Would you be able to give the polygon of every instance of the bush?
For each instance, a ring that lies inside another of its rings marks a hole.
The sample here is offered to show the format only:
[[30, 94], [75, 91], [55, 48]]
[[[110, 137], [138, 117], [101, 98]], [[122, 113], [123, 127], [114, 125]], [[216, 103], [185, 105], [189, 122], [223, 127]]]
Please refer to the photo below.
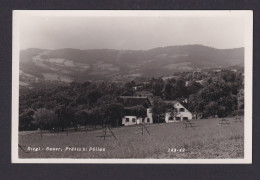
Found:
[[231, 116], [243, 116], [244, 114], [244, 110], [242, 109], [238, 110], [236, 110], [232, 112]]

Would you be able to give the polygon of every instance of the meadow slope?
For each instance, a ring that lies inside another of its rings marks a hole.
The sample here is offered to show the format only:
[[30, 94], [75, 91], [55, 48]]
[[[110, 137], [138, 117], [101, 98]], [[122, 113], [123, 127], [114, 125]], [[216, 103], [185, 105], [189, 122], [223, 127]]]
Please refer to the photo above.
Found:
[[[118, 139], [116, 140], [112, 137], [106, 138], [105, 141], [97, 137], [103, 134], [102, 130], [89, 131], [88, 133], [82, 132], [76, 132], [70, 133], [67, 137], [66, 133], [45, 133], [41, 139], [39, 132], [33, 132], [29, 133], [21, 132], [19, 134], [19, 144], [25, 146], [24, 148], [28, 151], [28, 147], [33, 148], [39, 148], [39, 151], [31, 151], [28, 153], [23, 152], [19, 147], [19, 158], [144, 158], [161, 159], [168, 158], [172, 159], [181, 158], [187, 159], [206, 158], [243, 158], [244, 154], [244, 123], [238, 122], [234, 122], [234, 118], [226, 118], [230, 120], [230, 125], [219, 125], [219, 119], [192, 120], [195, 124], [196, 128], [183, 128], [183, 123], [166, 123], [158, 125], [156, 124], [146, 125], [151, 134], [149, 136], [146, 131], [143, 136], [138, 132], [140, 127], [136, 126], [115, 128], [112, 129]], [[105, 148], [105, 151], [93, 151], [94, 147]], [[61, 148], [57, 151], [48, 151], [47, 148]], [[183, 152], [175, 152], [175, 149], [185, 151]], [[67, 148], [74, 148], [75, 151], [69, 150]], [[82, 151], [84, 147], [86, 151]], [[170, 148], [172, 152], [168, 152]]]

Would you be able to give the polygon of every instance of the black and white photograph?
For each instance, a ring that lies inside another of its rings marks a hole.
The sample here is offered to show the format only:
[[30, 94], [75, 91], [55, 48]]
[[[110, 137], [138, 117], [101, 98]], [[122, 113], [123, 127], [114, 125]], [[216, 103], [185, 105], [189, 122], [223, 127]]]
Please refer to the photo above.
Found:
[[90, 10], [79, 11], [59, 10], [14, 10], [13, 16], [12, 103], [12, 163], [163, 163], [182, 164], [199, 163], [222, 164], [252, 164], [252, 88], [253, 12], [248, 10], [196, 11], [183, 11], [137, 10], [118, 11]]

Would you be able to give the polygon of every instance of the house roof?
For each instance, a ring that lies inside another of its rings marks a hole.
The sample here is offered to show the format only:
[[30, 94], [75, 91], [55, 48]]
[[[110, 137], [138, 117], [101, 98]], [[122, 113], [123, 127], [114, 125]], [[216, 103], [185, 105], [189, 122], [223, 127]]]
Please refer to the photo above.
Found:
[[149, 97], [147, 96], [153, 96], [153, 94], [149, 91], [148, 91], [142, 90], [144, 91], [140, 91], [136, 92], [136, 95], [139, 96], [141, 95], [145, 97], [145, 96]]
[[177, 103], [179, 103], [179, 101], [178, 101], [172, 100], [174, 101], [163, 101], [164, 103], [169, 104], [173, 104], [173, 105]]
[[142, 97], [136, 96], [119, 96], [121, 102], [126, 108], [133, 107], [141, 105], [143, 106], [146, 105], [150, 107], [151, 106], [151, 102], [149, 100], [146, 96], [140, 96]]

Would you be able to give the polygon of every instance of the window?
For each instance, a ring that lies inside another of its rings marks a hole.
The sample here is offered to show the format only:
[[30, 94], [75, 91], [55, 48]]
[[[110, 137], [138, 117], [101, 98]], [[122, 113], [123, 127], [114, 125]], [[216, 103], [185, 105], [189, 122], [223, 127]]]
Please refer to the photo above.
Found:
[[135, 122], [136, 119], [134, 118], [132, 118], [132, 122]]
[[129, 118], [126, 118], [126, 122], [129, 122]]
[[186, 110], [184, 108], [180, 108], [180, 112], [184, 112]]
[[176, 117], [177, 122], [178, 121], [182, 119], [180, 117]]
[[188, 117], [183, 117], [183, 120], [188, 120]]
[[147, 122], [150, 122], [150, 118], [147, 118]]
[[171, 116], [167, 119], [169, 120], [173, 120], [173, 117]]

